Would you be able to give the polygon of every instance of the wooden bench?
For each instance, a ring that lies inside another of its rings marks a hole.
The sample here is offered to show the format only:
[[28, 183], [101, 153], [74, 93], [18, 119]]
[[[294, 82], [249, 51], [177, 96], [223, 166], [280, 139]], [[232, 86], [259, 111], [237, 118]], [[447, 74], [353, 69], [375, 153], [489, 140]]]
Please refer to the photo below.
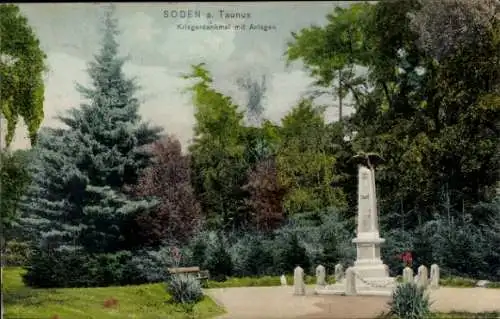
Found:
[[203, 283], [204, 285], [209, 279], [209, 271], [207, 270], [202, 270], [201, 271], [199, 267], [180, 267], [176, 268], [168, 268], [168, 271], [170, 275], [177, 274], [181, 274], [194, 275], [196, 279]]

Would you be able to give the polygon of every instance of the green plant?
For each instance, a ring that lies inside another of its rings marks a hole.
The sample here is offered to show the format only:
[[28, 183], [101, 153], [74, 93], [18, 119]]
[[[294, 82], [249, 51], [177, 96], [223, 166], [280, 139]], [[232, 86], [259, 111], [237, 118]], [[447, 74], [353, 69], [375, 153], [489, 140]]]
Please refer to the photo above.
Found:
[[450, 287], [475, 287], [476, 285], [476, 280], [472, 279], [473, 278], [455, 277], [446, 277], [440, 279], [440, 285]]
[[427, 319], [430, 315], [430, 301], [423, 288], [418, 287], [415, 283], [405, 283], [398, 286], [393, 293], [392, 300], [389, 302], [390, 310], [389, 314], [400, 319]]
[[23, 278], [25, 283], [30, 286], [39, 288], [68, 287], [93, 287], [131, 284], [130, 280], [138, 277], [132, 273], [136, 270], [128, 268], [128, 261], [132, 258], [132, 254], [126, 251], [104, 254], [90, 254], [82, 250], [76, 249], [54, 250], [40, 249], [34, 249], [29, 261], [29, 266], [25, 267], [27, 271]]
[[201, 300], [203, 296], [202, 288], [198, 280], [194, 277], [189, 275], [183, 274], [175, 274], [170, 276], [167, 280], [167, 292], [171, 295], [174, 302], [182, 304], [193, 304]]
[[223, 233], [213, 233], [209, 239], [210, 242], [207, 248], [207, 258], [205, 262], [205, 268], [209, 271], [212, 278], [218, 281], [225, 281], [227, 276], [231, 275], [233, 267], [232, 261], [227, 248], [229, 245], [227, 239]]
[[31, 252], [31, 250], [28, 243], [22, 242], [13, 240], [8, 242], [7, 242], [5, 250], [5, 266], [22, 266], [27, 265]]

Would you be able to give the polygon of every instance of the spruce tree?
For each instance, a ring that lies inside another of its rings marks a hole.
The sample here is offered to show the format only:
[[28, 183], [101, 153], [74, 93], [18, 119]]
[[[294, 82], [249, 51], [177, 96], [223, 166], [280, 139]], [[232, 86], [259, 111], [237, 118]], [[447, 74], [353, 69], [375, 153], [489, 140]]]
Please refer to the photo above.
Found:
[[142, 122], [138, 113], [139, 105], [138, 99], [134, 96], [138, 88], [134, 80], [126, 77], [123, 72], [124, 59], [118, 56], [117, 22], [110, 10], [105, 13], [103, 45], [87, 68], [92, 84], [89, 88], [78, 84], [77, 88], [87, 102], [57, 118], [68, 127], [61, 129], [48, 129], [41, 132], [39, 142], [35, 148], [36, 157], [32, 165], [33, 175], [33, 182], [23, 204], [26, 225], [40, 241], [40, 246], [60, 249], [64, 247], [82, 248], [84, 252], [113, 252], [125, 248], [124, 226], [140, 212], [153, 206], [154, 202], [130, 200], [125, 191], [127, 185], [134, 185], [142, 169], [148, 164], [149, 158], [145, 146], [159, 139], [161, 129]]

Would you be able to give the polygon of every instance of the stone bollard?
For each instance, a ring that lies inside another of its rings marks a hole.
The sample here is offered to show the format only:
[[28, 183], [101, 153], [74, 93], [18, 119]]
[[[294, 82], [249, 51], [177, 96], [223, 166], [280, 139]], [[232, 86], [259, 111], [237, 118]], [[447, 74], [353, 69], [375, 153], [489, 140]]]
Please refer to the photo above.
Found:
[[294, 271], [294, 295], [305, 295], [305, 291], [304, 274], [304, 270], [299, 266], [297, 266]]
[[412, 268], [408, 267], [406, 267], [403, 269], [403, 273], [402, 275], [404, 284], [405, 283], [409, 283], [413, 281], [414, 280], [414, 276]]
[[417, 286], [418, 286], [425, 289], [426, 288], [428, 287], [428, 270], [426, 266], [422, 265], [419, 267], [418, 268], [418, 277]]
[[280, 280], [282, 286], [287, 286], [287, 280], [285, 275], [283, 275], [285, 274], [281, 275]]
[[340, 282], [343, 278], [344, 277], [344, 273], [342, 263], [341, 265], [340, 263], [335, 266], [334, 274], [335, 280], [336, 283]]
[[316, 269], [316, 282], [317, 286], [326, 286], [326, 270], [324, 266], [320, 265], [318, 265]]
[[390, 277], [390, 270], [388, 265], [384, 264], [385, 273], [387, 277]]
[[356, 287], [356, 277], [354, 269], [350, 267], [346, 270], [345, 277], [345, 295], [348, 296], [353, 296], [357, 294]]
[[430, 270], [430, 288], [433, 289], [437, 289], [439, 288], [440, 272], [439, 266], [436, 264], [432, 264]]

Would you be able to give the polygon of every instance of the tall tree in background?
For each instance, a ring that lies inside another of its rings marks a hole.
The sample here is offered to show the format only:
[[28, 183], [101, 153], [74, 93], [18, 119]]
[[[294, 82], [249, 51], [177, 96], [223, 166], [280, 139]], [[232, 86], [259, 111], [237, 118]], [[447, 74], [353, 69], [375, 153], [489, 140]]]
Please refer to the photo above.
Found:
[[[336, 62], [338, 68], [348, 67], [352, 64], [366, 68], [367, 72], [359, 76], [355, 87], [347, 86], [354, 97], [356, 113], [347, 122], [348, 130], [359, 132], [352, 141], [353, 151], [372, 151], [380, 154], [387, 162], [377, 171], [382, 210], [393, 209], [395, 204], [404, 203], [405, 209], [418, 212], [405, 221], [413, 226], [434, 214], [445, 196], [455, 197], [452, 204], [467, 205], [491, 198], [498, 175], [500, 134], [498, 125], [500, 116], [498, 93], [499, 47], [498, 9], [488, 1], [409, 1], [396, 1], [380, 1], [375, 4], [352, 5], [341, 14], [332, 16], [327, 26], [304, 28], [290, 45], [289, 58], [302, 60], [321, 84], [331, 81], [332, 63]], [[355, 41], [352, 52], [336, 45], [338, 26], [342, 24], [344, 17], [354, 17]], [[443, 31], [436, 30], [441, 21], [451, 21]], [[395, 215], [388, 222], [394, 226], [401, 222], [401, 218]], [[461, 21], [460, 28], [453, 21]]]
[[168, 137], [153, 144], [151, 151], [154, 157], [154, 163], [144, 170], [135, 189], [135, 193], [141, 197], [155, 197], [159, 203], [152, 211], [138, 216], [139, 234], [147, 244], [157, 245], [165, 240], [170, 241], [176, 240], [181, 241], [188, 239], [197, 228], [202, 220], [200, 206], [195, 197], [191, 182], [191, 169], [190, 156], [182, 154], [181, 144], [175, 137]]
[[250, 193], [250, 198], [245, 201], [251, 207], [251, 221], [254, 227], [259, 231], [269, 232], [279, 227], [285, 218], [284, 212], [283, 201], [286, 191], [279, 183], [275, 158], [271, 157], [260, 161], [253, 169], [249, 171], [248, 182], [243, 188]]
[[260, 82], [248, 75], [248, 76], [239, 78], [237, 81], [238, 86], [246, 93], [247, 100], [246, 109], [246, 113], [247, 119], [250, 125], [257, 126], [261, 123], [264, 110], [263, 103], [267, 89], [266, 75], [262, 75]]
[[246, 219], [244, 211], [243, 213], [245, 193], [241, 188], [245, 182], [248, 165], [244, 159], [245, 152], [244, 137], [245, 132], [242, 123], [244, 116], [230, 98], [216, 91], [212, 86], [213, 81], [209, 72], [203, 64], [192, 66], [192, 72], [184, 77], [196, 81], [188, 90], [192, 93], [195, 109], [195, 116], [196, 122], [194, 130], [194, 141], [190, 148], [193, 164], [194, 185], [204, 212], [208, 217], [213, 226], [220, 228], [231, 229], [240, 228]]
[[280, 145], [276, 155], [279, 180], [280, 184], [287, 190], [284, 204], [287, 214], [293, 214], [313, 211], [332, 206], [345, 209], [345, 196], [340, 187], [331, 187], [338, 176], [334, 169], [336, 158], [329, 131], [323, 117], [323, 111], [314, 107], [311, 101], [303, 100], [286, 116], [282, 120], [282, 124], [279, 129]]
[[348, 8], [336, 7], [333, 13], [327, 15], [328, 26], [324, 27], [313, 26], [292, 33], [293, 40], [288, 45], [287, 57], [289, 63], [300, 59], [304, 61], [306, 68], [316, 80], [315, 84], [317, 88], [315, 95], [329, 94], [333, 93], [338, 103], [338, 117], [341, 122], [344, 116], [343, 110], [346, 105], [346, 98], [350, 92], [352, 98], [356, 100], [360, 98], [359, 91], [364, 89], [362, 77], [356, 68], [359, 67], [358, 58], [364, 53], [365, 35], [362, 31], [363, 25], [369, 4], [353, 4]]
[[23, 205], [25, 220], [42, 247], [75, 249], [83, 248], [85, 252], [112, 252], [125, 248], [124, 227], [140, 212], [151, 207], [153, 203], [146, 201], [130, 201], [124, 193], [124, 185], [135, 185], [140, 172], [149, 162], [150, 155], [143, 147], [158, 139], [161, 129], [153, 128], [142, 122], [138, 113], [139, 103], [135, 95], [137, 87], [133, 80], [126, 78], [122, 71], [124, 60], [118, 56], [117, 29], [117, 21], [112, 15], [112, 10], [108, 10], [105, 15], [103, 40], [101, 49], [95, 57], [95, 61], [89, 63], [88, 72], [92, 83], [91, 87], [78, 86], [78, 90], [88, 102], [70, 110], [66, 116], [60, 116], [59, 120], [68, 127], [61, 129], [48, 129], [41, 134], [38, 144], [35, 148], [35, 158], [33, 162], [33, 181]]
[[31, 143], [35, 143], [38, 130], [43, 119], [44, 84], [42, 76], [45, 70], [45, 53], [41, 50], [39, 41], [25, 17], [21, 15], [18, 5], [0, 5], [0, 76], [2, 80], [2, 86], [0, 100], [0, 114], [7, 122], [6, 146], [8, 147], [12, 142], [19, 117], [23, 118], [28, 129], [28, 133]]

